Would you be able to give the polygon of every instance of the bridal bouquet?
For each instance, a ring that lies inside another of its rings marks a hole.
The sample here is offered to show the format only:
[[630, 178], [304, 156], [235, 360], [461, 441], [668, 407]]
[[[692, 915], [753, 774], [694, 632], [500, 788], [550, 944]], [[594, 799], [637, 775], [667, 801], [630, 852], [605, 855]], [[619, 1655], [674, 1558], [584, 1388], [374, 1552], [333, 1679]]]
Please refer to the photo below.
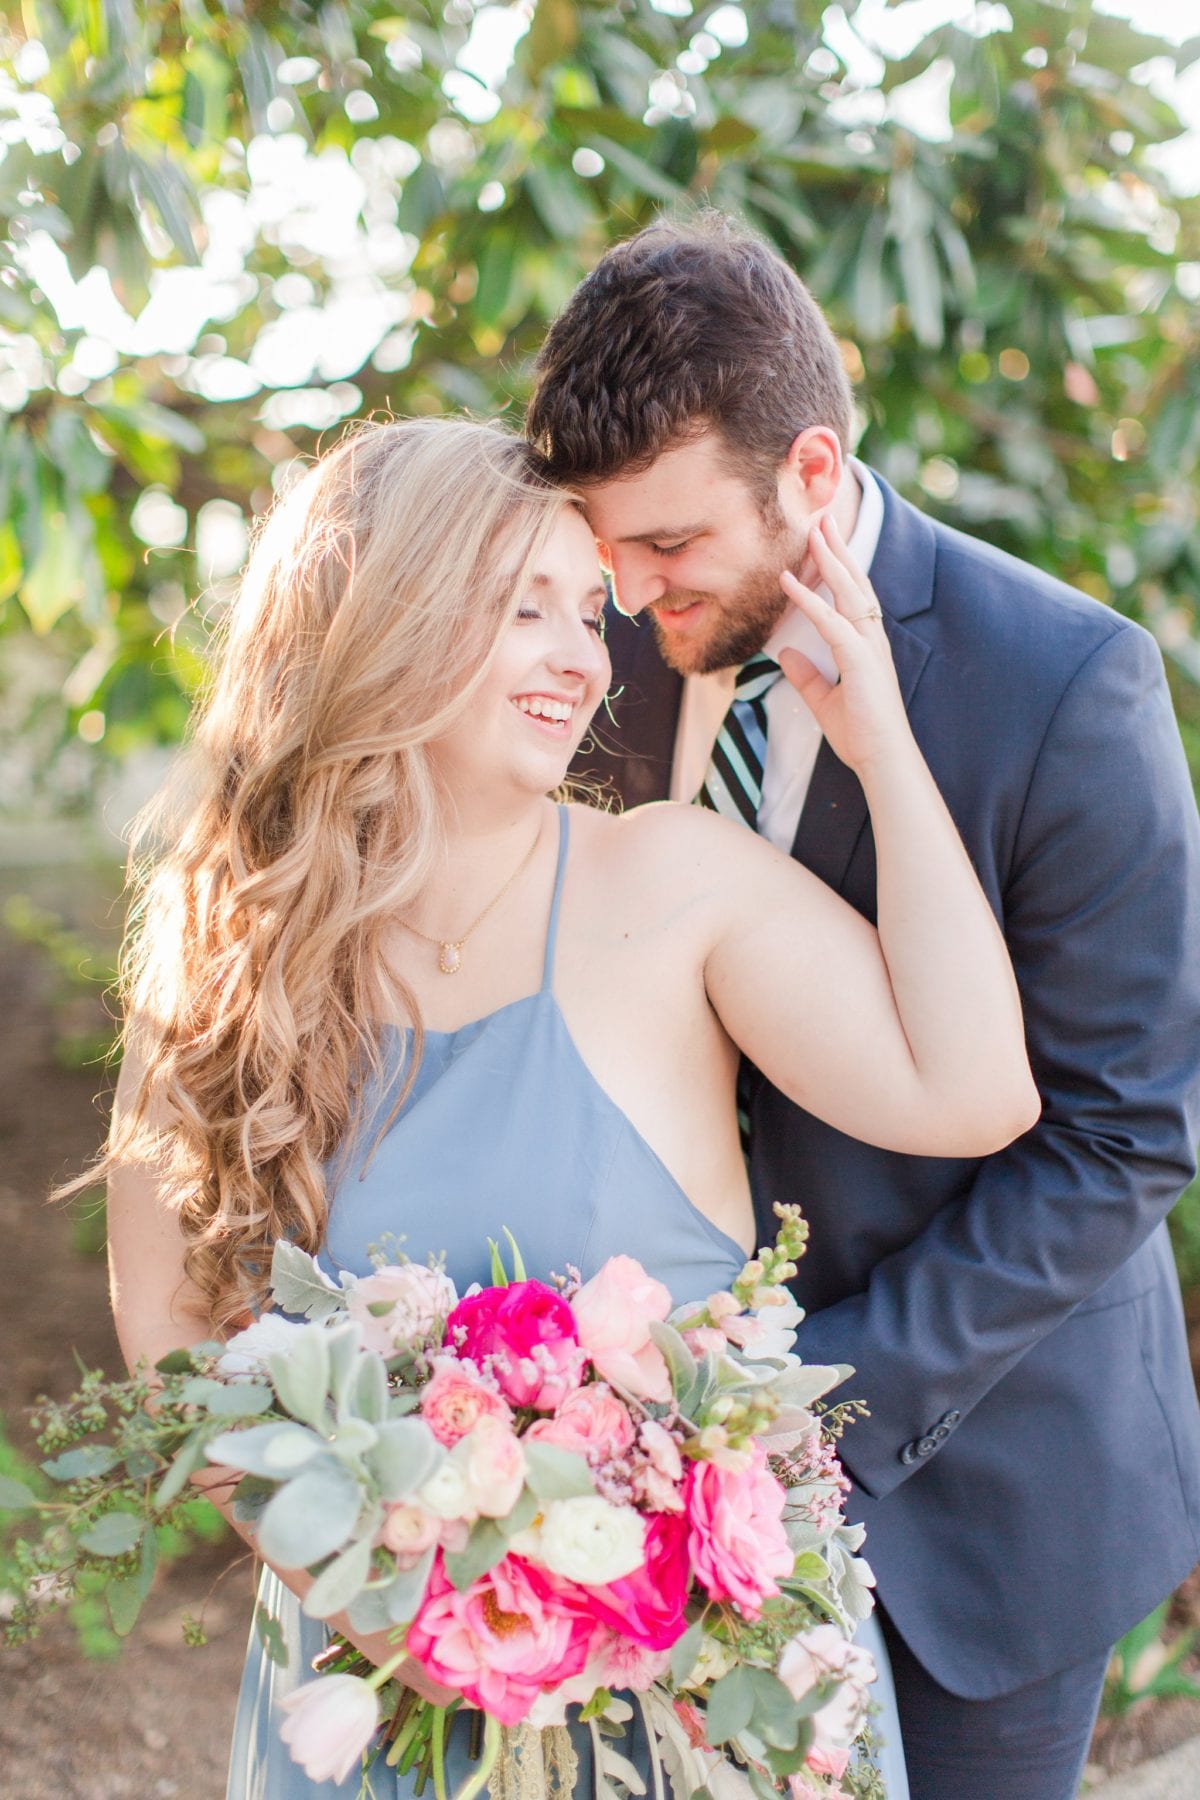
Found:
[[[673, 1310], [669, 1292], [630, 1256], [611, 1257], [586, 1284], [572, 1271], [550, 1283], [528, 1278], [512, 1238], [512, 1277], [492, 1245], [492, 1285], [458, 1296], [445, 1273], [378, 1250], [371, 1275], [331, 1282], [312, 1258], [286, 1242], [274, 1249], [271, 1311], [229, 1341], [176, 1352], [161, 1361], [151, 1409], [145, 1383], [92, 1384], [75, 1400], [109, 1430], [42, 1464], [69, 1492], [59, 1507], [17, 1493], [16, 1505], [40, 1506], [59, 1545], [41, 1577], [72, 1559], [109, 1560], [125, 1614], [148, 1583], [144, 1567], [154, 1525], [206, 1463], [233, 1471], [233, 1508], [269, 1564], [313, 1575], [302, 1609], [316, 1619], [344, 1618], [354, 1634], [390, 1632], [395, 1656], [376, 1667], [337, 1634], [314, 1676], [285, 1699], [284, 1740], [313, 1780], [342, 1780], [384, 1748], [387, 1763], [430, 1772], [438, 1800], [445, 1800], [445, 1733], [455, 1711], [472, 1714], [477, 1768], [457, 1799], [472, 1800], [503, 1756], [529, 1755], [530, 1741], [550, 1732], [556, 1766], [573, 1766], [567, 1707], [588, 1729], [600, 1800], [646, 1791], [642, 1777], [617, 1747], [637, 1706], [656, 1767], [680, 1800], [705, 1789], [718, 1800], [813, 1800], [877, 1792], [874, 1770], [851, 1752], [865, 1727], [872, 1662], [849, 1638], [872, 1604], [860, 1529], [846, 1525], [835, 1439], [848, 1408], [819, 1412], [816, 1404], [849, 1370], [804, 1366], [792, 1348], [800, 1314], [785, 1290], [808, 1233], [797, 1209], [781, 1208], [777, 1243], [748, 1261], [730, 1289]], [[409, 1658], [457, 1698], [437, 1708], [396, 1678]], [[279, 1625], [260, 1611], [259, 1628], [268, 1654], [283, 1655]]]

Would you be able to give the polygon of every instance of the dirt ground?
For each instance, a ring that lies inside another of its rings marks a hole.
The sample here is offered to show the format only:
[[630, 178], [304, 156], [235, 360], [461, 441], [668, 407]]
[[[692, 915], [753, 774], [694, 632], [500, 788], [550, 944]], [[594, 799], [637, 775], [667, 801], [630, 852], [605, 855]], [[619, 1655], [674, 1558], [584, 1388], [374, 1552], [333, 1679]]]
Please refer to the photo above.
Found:
[[[252, 1574], [239, 1544], [204, 1546], [161, 1575], [134, 1634], [117, 1661], [84, 1659], [66, 1619], [52, 1619], [30, 1645], [0, 1651], [0, 1796], [13, 1800], [223, 1800], [227, 1748], [252, 1607]], [[120, 1360], [109, 1317], [103, 1255], [76, 1247], [77, 1229], [68, 1210], [44, 1204], [51, 1183], [82, 1167], [102, 1136], [106, 1079], [99, 1069], [76, 1072], [62, 1067], [55, 1050], [65, 1028], [100, 1020], [93, 1003], [64, 999], [59, 980], [44, 953], [18, 941], [0, 925], [0, 1410], [9, 1439], [22, 1451], [32, 1448], [24, 1415], [39, 1394], [63, 1395], [74, 1385], [73, 1350], [85, 1364], [119, 1372]], [[0, 871], [0, 907], [11, 893], [26, 894], [96, 943], [116, 939], [115, 874], [74, 870]], [[1093, 1775], [1128, 1768], [1200, 1732], [1200, 1699], [1141, 1703], [1119, 1721], [1102, 1721], [1093, 1749]], [[1200, 1625], [1200, 1570], [1176, 1602], [1176, 1628]], [[183, 1645], [181, 1616], [202, 1611], [209, 1642], [200, 1649]], [[1193, 1347], [1200, 1367], [1200, 1299], [1193, 1296]]]
[[[222, 1800], [227, 1749], [251, 1611], [251, 1574], [232, 1535], [221, 1545], [205, 1546], [161, 1577], [126, 1649], [114, 1663], [85, 1660], [66, 1619], [53, 1619], [31, 1644], [0, 1650], [0, 1795], [17, 1800]], [[65, 1071], [55, 1059], [55, 1040], [63, 1025], [54, 971], [41, 951], [17, 942], [0, 926], [0, 1367], [3, 1371], [2, 1409], [8, 1437], [20, 1450], [31, 1448], [24, 1413], [40, 1392], [63, 1395], [74, 1385], [73, 1349], [89, 1365], [120, 1373], [120, 1360], [108, 1313], [104, 1257], [72, 1248], [72, 1219], [65, 1209], [44, 1204], [50, 1182], [82, 1167], [102, 1136], [101, 1071]], [[93, 936], [113, 934], [108, 895], [111, 877], [72, 870], [0, 874], [0, 902], [13, 892], [27, 893]], [[210, 1643], [190, 1650], [183, 1643], [179, 1617], [202, 1610]]]

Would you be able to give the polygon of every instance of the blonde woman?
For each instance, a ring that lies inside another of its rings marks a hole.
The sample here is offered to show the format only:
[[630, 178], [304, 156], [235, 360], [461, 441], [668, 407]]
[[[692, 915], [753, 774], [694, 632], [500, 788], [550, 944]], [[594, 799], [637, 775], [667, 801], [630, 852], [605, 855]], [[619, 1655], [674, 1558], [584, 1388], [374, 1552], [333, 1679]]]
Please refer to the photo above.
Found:
[[[154, 860], [138, 885], [127, 971], [127, 1047], [108, 1157], [112, 1297], [121, 1345], [130, 1364], [238, 1327], [262, 1302], [272, 1243], [284, 1234], [336, 1267], [367, 1270], [367, 1246], [392, 1231], [416, 1260], [442, 1250], [458, 1288], [487, 1277], [486, 1238], [508, 1225], [532, 1270], [593, 1269], [618, 1250], [637, 1255], [681, 1301], [726, 1285], [756, 1240], [733, 1088], [739, 1050], [796, 1102], [844, 1131], [900, 1151], [947, 1156], [985, 1155], [1024, 1131], [1038, 1115], [1012, 972], [995, 922], [909, 731], [874, 598], [833, 530], [813, 529], [810, 551], [836, 605], [783, 577], [838, 661], [836, 687], [797, 657], [787, 669], [868, 795], [878, 853], [878, 930], [761, 838], [697, 807], [652, 806], [621, 817], [552, 801], [610, 678], [601, 625], [605, 591], [592, 535], [569, 495], [546, 484], [526, 446], [488, 427], [445, 420], [366, 426], [321, 459], [267, 520], [255, 545], [176, 787], [143, 826]], [[299, 1614], [304, 1574], [265, 1574], [271, 1598], [284, 1606], [292, 1656], [282, 1672], [252, 1648], [239, 1709], [229, 1795], [302, 1800], [358, 1789], [309, 1781], [278, 1742], [279, 1701], [323, 1643], [322, 1627]], [[374, 1795], [408, 1794], [410, 1781], [378, 1766]]]

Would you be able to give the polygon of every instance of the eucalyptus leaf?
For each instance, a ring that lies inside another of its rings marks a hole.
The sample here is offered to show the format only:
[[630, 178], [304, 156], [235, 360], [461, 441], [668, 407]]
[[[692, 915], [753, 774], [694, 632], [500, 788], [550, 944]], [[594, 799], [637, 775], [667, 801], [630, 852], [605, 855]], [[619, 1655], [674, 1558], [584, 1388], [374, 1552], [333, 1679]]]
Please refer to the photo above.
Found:
[[386, 1501], [399, 1501], [415, 1493], [436, 1471], [444, 1459], [445, 1451], [422, 1419], [389, 1419], [376, 1426], [377, 1442], [366, 1454], [366, 1464], [378, 1484], [381, 1495]]
[[522, 1444], [526, 1461], [526, 1478], [529, 1487], [540, 1500], [546, 1501], [588, 1495], [595, 1491], [593, 1478], [585, 1460], [575, 1453], [544, 1442], [530, 1441], [527, 1437]]
[[208, 1376], [194, 1376], [182, 1385], [180, 1396], [185, 1403], [202, 1407], [211, 1414], [225, 1417], [251, 1416], [269, 1409], [275, 1398], [272, 1389], [264, 1384], [251, 1382], [228, 1383]]
[[128, 1553], [140, 1543], [146, 1523], [131, 1513], [123, 1511], [112, 1511], [101, 1515], [85, 1530], [80, 1533], [78, 1540], [82, 1547], [95, 1554], [103, 1556], [120, 1556]]
[[364, 1537], [348, 1546], [321, 1570], [302, 1600], [302, 1611], [311, 1618], [325, 1619], [349, 1607], [361, 1591], [369, 1577], [371, 1565], [371, 1544], [369, 1538]]
[[541, 1502], [531, 1488], [527, 1484], [522, 1490], [512, 1510], [504, 1517], [495, 1521], [506, 1537], [510, 1537], [528, 1528], [540, 1510]]
[[270, 1284], [275, 1305], [283, 1312], [320, 1321], [345, 1307], [345, 1293], [325, 1277], [312, 1257], [284, 1238], [275, 1243], [272, 1258]]
[[264, 1605], [260, 1604], [256, 1608], [254, 1620], [257, 1635], [270, 1662], [282, 1669], [288, 1666], [289, 1656], [280, 1621], [272, 1615]]
[[354, 1530], [360, 1509], [359, 1483], [344, 1466], [331, 1457], [322, 1457], [283, 1485], [266, 1506], [258, 1522], [257, 1542], [264, 1559], [283, 1568], [310, 1567], [344, 1546]]
[[737, 1665], [714, 1683], [710, 1691], [706, 1711], [706, 1740], [716, 1746], [727, 1742], [749, 1725], [753, 1714], [755, 1694], [748, 1667]]
[[276, 1484], [255, 1475], [246, 1474], [238, 1484], [231, 1503], [231, 1511], [236, 1524], [255, 1526], [276, 1490]]
[[796, 1745], [800, 1727], [800, 1719], [795, 1698], [781, 1680], [772, 1671], [754, 1668], [748, 1671], [753, 1693], [753, 1708], [751, 1722], [756, 1734], [767, 1746], [783, 1750], [793, 1749]]
[[119, 1578], [106, 1585], [105, 1596], [113, 1629], [118, 1638], [128, 1636], [136, 1623], [144, 1601], [144, 1595], [139, 1576], [134, 1575]]
[[37, 1505], [37, 1497], [24, 1483], [9, 1477], [0, 1476], [0, 1511], [15, 1512], [28, 1511]]
[[56, 1480], [65, 1481], [102, 1476], [117, 1466], [122, 1459], [119, 1451], [108, 1445], [84, 1444], [41, 1463], [42, 1470]]
[[508, 1549], [508, 1539], [495, 1520], [481, 1518], [472, 1526], [466, 1546], [461, 1552], [444, 1552], [444, 1567], [452, 1585], [460, 1591], [464, 1591], [505, 1557]]
[[670, 1671], [673, 1681], [679, 1686], [691, 1675], [699, 1656], [705, 1634], [703, 1621], [697, 1619], [671, 1647], [670, 1660]]
[[189, 1437], [176, 1453], [156, 1491], [154, 1498], [155, 1507], [160, 1510], [165, 1509], [182, 1491], [191, 1474], [204, 1465], [206, 1458], [205, 1440], [199, 1432]]

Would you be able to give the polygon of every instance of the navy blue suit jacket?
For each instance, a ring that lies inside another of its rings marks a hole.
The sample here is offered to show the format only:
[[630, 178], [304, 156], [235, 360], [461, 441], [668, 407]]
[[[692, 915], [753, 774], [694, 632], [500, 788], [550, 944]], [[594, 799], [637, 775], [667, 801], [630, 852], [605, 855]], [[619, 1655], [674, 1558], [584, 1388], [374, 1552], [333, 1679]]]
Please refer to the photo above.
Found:
[[[807, 1312], [798, 1343], [807, 1360], [855, 1365], [848, 1390], [872, 1411], [847, 1432], [843, 1447], [882, 1600], [914, 1653], [942, 1685], [967, 1698], [990, 1698], [1103, 1651], [1200, 1562], [1200, 1418], [1164, 1217], [1191, 1175], [1200, 1123], [1200, 829], [1157, 647], [1141, 628], [1015, 559], [927, 519], [884, 484], [885, 522], [872, 570], [912, 725], [1006, 935], [1022, 992], [1032, 1067], [1045, 1104], [1040, 1124], [1004, 1152], [981, 1160], [914, 1158], [870, 1148], [824, 1125], [756, 1078], [751, 1179], [762, 1235], [771, 1236], [774, 1201], [800, 1202], [813, 1232], [794, 1290]], [[614, 698], [579, 766], [633, 804], [666, 796], [682, 683], [659, 658], [651, 625], [613, 616]], [[861, 787], [823, 743], [792, 852], [867, 916], [875, 911], [874, 845]]]

